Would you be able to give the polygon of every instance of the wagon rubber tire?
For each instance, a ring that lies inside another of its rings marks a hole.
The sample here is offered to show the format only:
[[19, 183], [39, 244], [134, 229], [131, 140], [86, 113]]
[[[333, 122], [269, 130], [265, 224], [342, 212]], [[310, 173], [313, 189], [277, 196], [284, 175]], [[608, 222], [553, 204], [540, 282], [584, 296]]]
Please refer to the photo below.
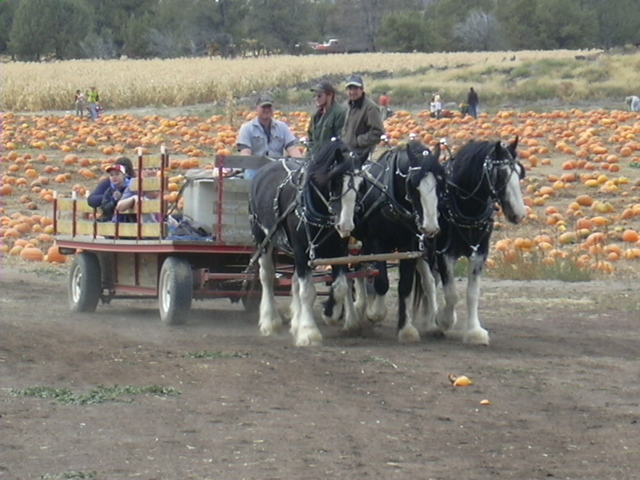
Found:
[[168, 325], [180, 325], [186, 323], [191, 306], [193, 291], [193, 279], [192, 270], [189, 262], [183, 259], [175, 257], [167, 257], [163, 263], [160, 274], [158, 288], [158, 301], [160, 314], [162, 322]]
[[69, 303], [71, 311], [76, 312], [95, 312], [102, 293], [101, 276], [101, 268], [98, 258], [95, 254], [87, 252], [82, 252], [75, 257], [71, 266], [69, 278], [68, 291]]

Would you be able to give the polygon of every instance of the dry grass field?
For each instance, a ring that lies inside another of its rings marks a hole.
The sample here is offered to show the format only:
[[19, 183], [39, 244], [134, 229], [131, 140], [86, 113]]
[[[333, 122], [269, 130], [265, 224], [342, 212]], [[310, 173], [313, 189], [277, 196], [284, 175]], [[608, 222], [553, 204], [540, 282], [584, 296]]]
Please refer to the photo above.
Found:
[[[225, 104], [263, 90], [271, 90], [293, 101], [300, 100], [294, 91], [288, 90], [324, 77], [340, 80], [352, 72], [363, 72], [370, 92], [382, 88], [397, 92], [396, 98], [401, 99], [410, 90], [428, 91], [435, 88], [446, 94], [444, 99], [462, 98], [470, 83], [476, 85], [485, 99], [498, 101], [508, 95], [519, 95], [520, 89], [524, 99], [531, 101], [536, 94], [545, 97], [553, 95], [568, 99], [621, 95], [626, 90], [633, 90], [640, 59], [638, 55], [602, 56], [600, 51], [540, 51], [416, 54], [369, 54], [259, 57], [242, 59], [194, 58], [167, 60], [118, 60], [106, 61], [84, 60], [46, 63], [5, 63], [1, 65], [3, 84], [0, 99], [4, 111], [29, 112], [72, 109], [73, 92], [95, 85], [101, 93], [106, 109], [124, 109], [138, 107], [180, 106], [211, 103]], [[576, 61], [576, 56], [587, 59]], [[308, 101], [305, 90], [303, 100]]]

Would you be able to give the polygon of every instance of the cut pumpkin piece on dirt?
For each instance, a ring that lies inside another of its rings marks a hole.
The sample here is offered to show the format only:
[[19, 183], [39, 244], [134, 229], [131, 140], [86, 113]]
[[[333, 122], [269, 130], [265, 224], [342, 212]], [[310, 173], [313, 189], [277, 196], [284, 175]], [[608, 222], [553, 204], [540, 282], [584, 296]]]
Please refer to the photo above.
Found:
[[473, 382], [466, 376], [462, 375], [463, 376], [458, 376], [450, 373], [448, 376], [449, 381], [451, 382], [454, 387], [459, 387], [472, 385]]

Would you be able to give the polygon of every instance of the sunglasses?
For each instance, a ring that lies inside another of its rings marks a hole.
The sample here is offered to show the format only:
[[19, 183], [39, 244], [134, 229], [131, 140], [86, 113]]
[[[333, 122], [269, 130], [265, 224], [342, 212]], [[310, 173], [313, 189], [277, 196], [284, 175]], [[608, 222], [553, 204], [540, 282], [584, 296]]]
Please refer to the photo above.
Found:
[[272, 109], [272, 105], [262, 105], [261, 108], [264, 109]]

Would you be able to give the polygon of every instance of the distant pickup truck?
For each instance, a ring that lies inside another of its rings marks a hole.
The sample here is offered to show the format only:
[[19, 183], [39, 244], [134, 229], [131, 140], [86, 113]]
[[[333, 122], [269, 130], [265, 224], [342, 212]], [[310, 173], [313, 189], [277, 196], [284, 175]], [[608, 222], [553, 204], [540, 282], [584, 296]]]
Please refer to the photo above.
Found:
[[359, 47], [356, 45], [343, 43], [341, 40], [333, 38], [324, 43], [313, 44], [312, 47], [316, 53], [324, 54], [341, 53], [354, 53], [365, 52], [369, 50], [365, 47]]

